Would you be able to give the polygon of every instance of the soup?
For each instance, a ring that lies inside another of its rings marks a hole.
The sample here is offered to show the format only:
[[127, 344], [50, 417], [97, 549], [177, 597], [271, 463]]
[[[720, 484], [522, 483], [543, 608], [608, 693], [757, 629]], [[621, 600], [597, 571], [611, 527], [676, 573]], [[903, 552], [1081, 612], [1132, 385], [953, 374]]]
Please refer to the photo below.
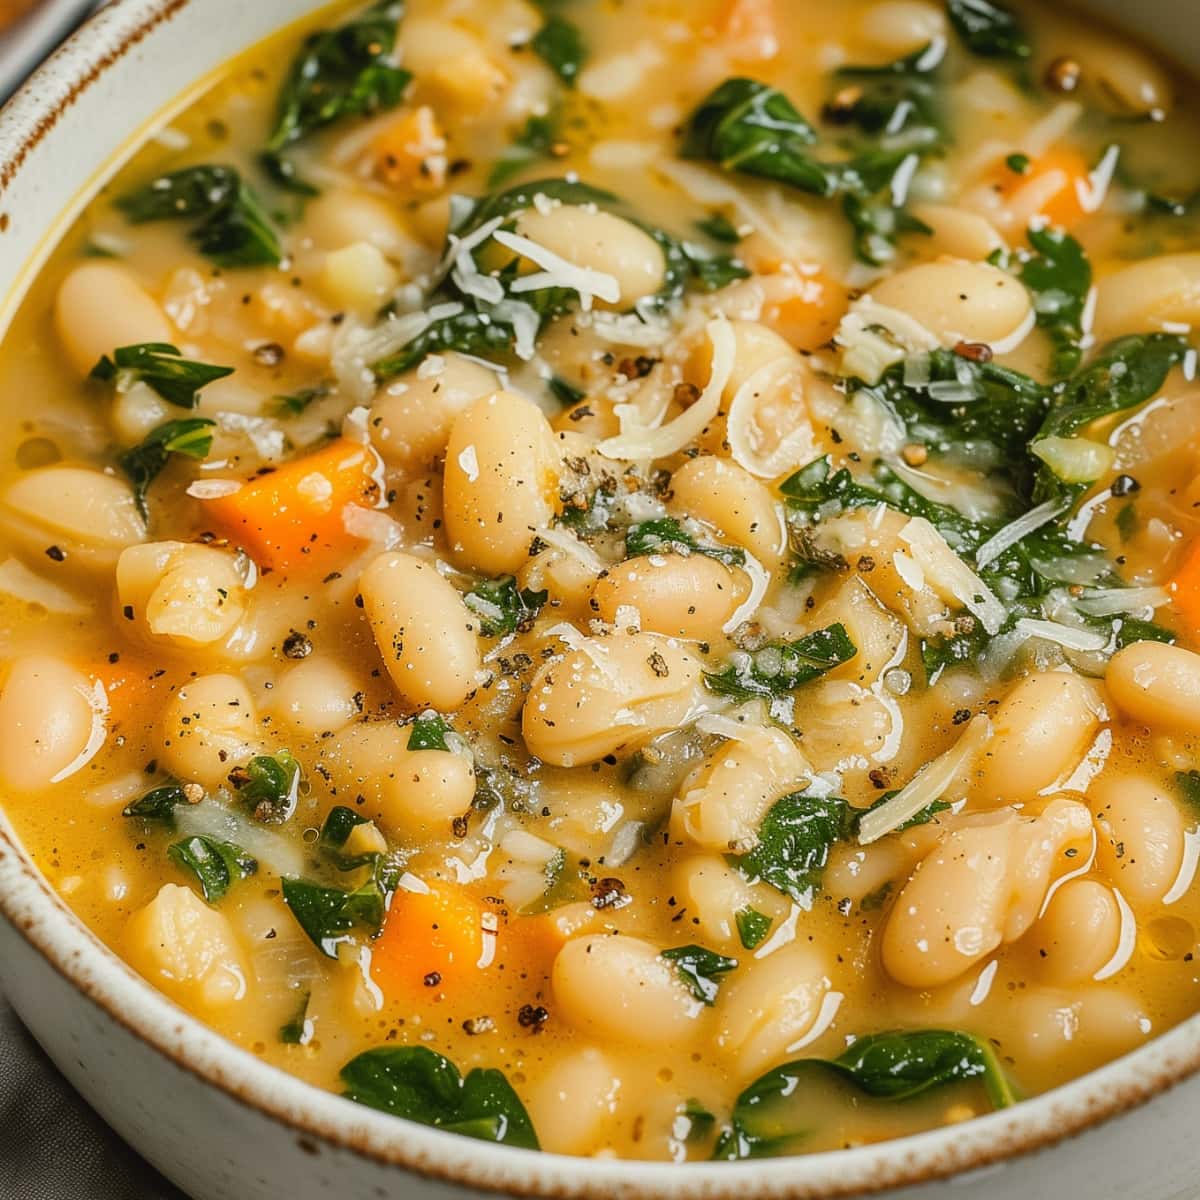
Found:
[[972, 1118], [1048, 1089], [1133, 1049], [1197, 1010], [1200, 576], [1194, 323], [1200, 315], [1200, 95], [1149, 53], [1068, 13], [981, 0], [915, 1], [414, 2], [328, 12], [236, 62], [161, 127], [88, 205], [39, 274], [0, 352], [0, 601], [3, 605], [0, 768], [6, 811], [47, 878], [96, 935], [181, 1006], [262, 1060], [362, 1103], [478, 1138], [579, 1155], [724, 1160], [853, 1146]]

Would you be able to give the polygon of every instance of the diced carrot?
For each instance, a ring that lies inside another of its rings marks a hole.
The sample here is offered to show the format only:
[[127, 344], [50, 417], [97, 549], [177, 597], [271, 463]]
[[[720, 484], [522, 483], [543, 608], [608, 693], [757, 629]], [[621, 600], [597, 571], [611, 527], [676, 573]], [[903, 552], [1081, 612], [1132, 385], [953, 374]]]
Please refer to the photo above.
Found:
[[1200, 539], [1196, 539], [1190, 546], [1168, 587], [1172, 597], [1172, 604], [1189, 633], [1200, 638]]
[[1019, 217], [1021, 224], [1026, 225], [1035, 217], [1040, 217], [1054, 225], [1068, 230], [1086, 214], [1085, 203], [1091, 184], [1087, 161], [1079, 151], [1059, 146], [1031, 161], [1024, 173], [1015, 172], [1005, 162], [999, 165], [995, 178], [996, 190]]
[[398, 890], [394, 895], [382, 930], [372, 946], [372, 976], [388, 999], [417, 1000], [460, 989], [496, 960], [499, 917], [461, 889], [451, 884], [439, 883], [426, 893]]
[[321, 569], [336, 559], [348, 557], [357, 546], [357, 540], [345, 528], [345, 511], [350, 504], [370, 509], [376, 506], [380, 492], [378, 455], [368, 446], [340, 438], [323, 449], [248, 480], [237, 492], [202, 501], [215, 528], [248, 552], [260, 567], [274, 570]]
[[766, 286], [761, 321], [799, 350], [814, 350], [830, 340], [847, 308], [848, 298], [846, 290], [820, 270], [804, 266], [783, 271]]
[[384, 127], [371, 143], [370, 150], [376, 176], [390, 186], [415, 191], [439, 191], [445, 182], [447, 162], [446, 151], [447, 143], [433, 110], [426, 105], [403, 112]]

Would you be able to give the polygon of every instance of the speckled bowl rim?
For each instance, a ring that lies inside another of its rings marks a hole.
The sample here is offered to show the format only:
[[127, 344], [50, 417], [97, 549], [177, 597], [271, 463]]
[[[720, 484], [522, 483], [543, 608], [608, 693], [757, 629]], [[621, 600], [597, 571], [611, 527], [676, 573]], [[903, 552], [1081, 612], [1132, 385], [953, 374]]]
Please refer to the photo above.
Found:
[[[633, 1198], [640, 1200], [814, 1200], [881, 1192], [987, 1168], [1057, 1143], [1150, 1100], [1200, 1070], [1200, 1016], [1188, 1020], [1138, 1050], [1064, 1086], [1007, 1110], [960, 1125], [863, 1148], [747, 1163], [677, 1164], [575, 1158], [482, 1143], [377, 1113], [308, 1084], [257, 1059], [197, 1021], [138, 976], [92, 934], [51, 889], [22, 848], [8, 820], [0, 814], [0, 914], [81, 994], [170, 1063], [291, 1130], [306, 1153], [340, 1149], [405, 1171], [470, 1188], [528, 1197]], [[97, 14], [35, 74], [0, 113], [0, 206], [29, 156], [104, 73], [118, 69], [134, 47], [154, 37], [156, 28], [204, 7], [204, 0], [118, 0]], [[42, 247], [29, 247], [34, 260]]]

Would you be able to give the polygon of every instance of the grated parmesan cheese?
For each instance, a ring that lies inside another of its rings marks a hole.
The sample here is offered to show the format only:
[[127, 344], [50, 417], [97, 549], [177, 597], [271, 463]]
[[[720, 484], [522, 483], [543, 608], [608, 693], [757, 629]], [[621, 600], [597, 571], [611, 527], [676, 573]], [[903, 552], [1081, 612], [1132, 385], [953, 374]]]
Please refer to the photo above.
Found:
[[748, 551], [744, 551], [745, 558], [740, 568], [747, 574], [751, 583], [751, 591], [745, 600], [733, 613], [722, 628], [722, 633], [730, 634], [745, 622], [751, 619], [761, 604], [770, 584], [770, 575], [765, 569]]
[[925, 580], [944, 599], [957, 601], [978, 619], [988, 633], [993, 635], [1000, 631], [1007, 614], [1004, 607], [992, 591], [948, 545], [938, 531], [925, 518], [912, 518], [901, 530], [899, 536], [910, 548], [914, 562], [923, 570]]
[[[785, 354], [753, 372], [737, 391], [729, 407], [726, 426], [726, 437], [732, 458], [748, 472], [761, 478], [775, 479], [811, 461], [815, 453], [812, 431], [804, 401], [804, 365], [793, 354]], [[788, 388], [795, 412], [789, 414], [789, 420], [781, 420], [778, 413], [772, 423], [789, 429], [769, 451], [764, 444], [768, 439], [756, 417], [765, 402], [778, 404], [785, 392]]]
[[1006, 551], [1025, 537], [1056, 518], [1067, 506], [1067, 501], [1062, 498], [1053, 498], [1035, 507], [1005, 526], [980, 546], [975, 555], [976, 566], [982, 570], [1003, 555]]
[[510, 284], [511, 293], [518, 294], [550, 287], [572, 290], [578, 294], [583, 311], [590, 311], [595, 298], [614, 305], [620, 301], [621, 296], [619, 282], [612, 275], [572, 263], [531, 239], [518, 234], [500, 230], [493, 235], [495, 241], [541, 267], [542, 271], [520, 276]]
[[1105, 649], [1109, 643], [1109, 636], [1090, 630], [1077, 628], [1054, 621], [1031, 618], [1021, 618], [1016, 622], [1015, 629], [1025, 634], [1053, 642], [1067, 649], [1082, 651], [1096, 651]]

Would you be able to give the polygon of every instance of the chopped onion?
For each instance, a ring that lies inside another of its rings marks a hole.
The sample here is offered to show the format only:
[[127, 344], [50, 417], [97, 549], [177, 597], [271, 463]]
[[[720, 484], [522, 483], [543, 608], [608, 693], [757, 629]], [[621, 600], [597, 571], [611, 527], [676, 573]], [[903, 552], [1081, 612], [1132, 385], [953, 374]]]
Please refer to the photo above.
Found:
[[1021, 618], [1016, 623], [1015, 627], [1018, 631], [1056, 643], [1067, 649], [1082, 651], [1096, 651], [1105, 649], [1109, 642], [1110, 638], [1095, 631], [1077, 628], [1053, 621], [1030, 618]]
[[303, 846], [291, 838], [210, 797], [198, 804], [178, 805], [174, 811], [177, 825], [183, 834], [210, 836], [233, 842], [251, 854], [269, 872], [280, 877], [303, 875], [305, 870]]
[[1100, 617], [1132, 612], [1142, 609], [1155, 609], [1171, 602], [1170, 593], [1163, 587], [1132, 587], [1122, 588], [1101, 589], [1074, 602], [1077, 609], [1091, 616]]
[[955, 746], [921, 768], [911, 781], [886, 803], [863, 815], [859, 825], [859, 844], [869, 845], [901, 826], [942, 797], [987, 742], [991, 734], [991, 722], [987, 715], [980, 713], [973, 717]]
[[351, 536], [375, 543], [386, 549], [390, 549], [404, 542], [403, 528], [391, 516], [380, 510], [371, 510], [355, 504], [347, 504], [343, 510], [343, 527]]
[[536, 536], [550, 546], [577, 559], [596, 575], [606, 569], [607, 565], [592, 548], [572, 533], [561, 527], [543, 527], [536, 530]]
[[38, 605], [50, 613], [67, 616], [81, 616], [92, 612], [92, 605], [68, 590], [34, 572], [18, 559], [11, 557], [0, 564], [0, 591], [23, 602]]
[[202, 500], [222, 498], [236, 493], [242, 489], [243, 485], [241, 481], [229, 479], [204, 479], [191, 482], [186, 490], [186, 494], [191, 497]]
[[1110, 446], [1087, 438], [1050, 436], [1037, 439], [1030, 444], [1030, 451], [1047, 465], [1059, 479], [1067, 483], [1091, 483], [1106, 473], [1113, 465], [1115, 454]]
[[1063, 498], [1053, 498], [1031, 509], [1005, 526], [980, 546], [975, 555], [977, 568], [982, 569], [1003, 555], [1006, 551], [1025, 537], [1056, 518], [1070, 503]]

